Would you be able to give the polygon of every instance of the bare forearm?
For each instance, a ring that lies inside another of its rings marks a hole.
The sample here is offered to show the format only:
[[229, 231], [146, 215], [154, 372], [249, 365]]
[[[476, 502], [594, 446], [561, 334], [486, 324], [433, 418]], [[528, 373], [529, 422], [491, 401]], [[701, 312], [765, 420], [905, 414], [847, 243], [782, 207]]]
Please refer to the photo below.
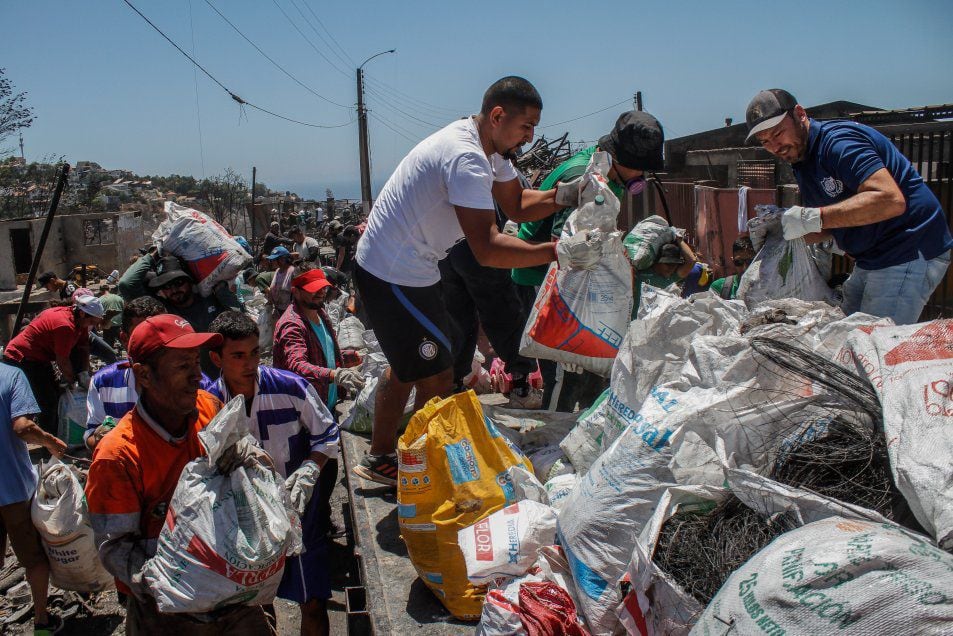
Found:
[[509, 211], [504, 210], [509, 218], [516, 222], [528, 222], [543, 219], [559, 211], [564, 207], [555, 203], [555, 189], [543, 191], [527, 188], [522, 191], [519, 210]]
[[513, 237], [498, 233], [494, 233], [486, 244], [480, 247], [471, 244], [471, 248], [480, 264], [487, 267], [506, 268], [515, 268], [528, 267], [546, 264], [555, 260], [554, 243], [547, 243], [533, 244]]
[[902, 196], [880, 191], [866, 191], [860, 192], [849, 198], [829, 206], [824, 206], [821, 210], [822, 225], [823, 229], [841, 228], [862, 226], [887, 220], [903, 214], [906, 208], [906, 203]]
[[75, 373], [71, 362], [68, 357], [58, 357], [56, 360], [56, 364], [64, 378], [68, 382], [73, 382], [75, 379]]
[[26, 417], [19, 417], [13, 423], [14, 433], [25, 443], [39, 445], [45, 447], [53, 454], [59, 456], [65, 446], [57, 437], [43, 430], [32, 420]]

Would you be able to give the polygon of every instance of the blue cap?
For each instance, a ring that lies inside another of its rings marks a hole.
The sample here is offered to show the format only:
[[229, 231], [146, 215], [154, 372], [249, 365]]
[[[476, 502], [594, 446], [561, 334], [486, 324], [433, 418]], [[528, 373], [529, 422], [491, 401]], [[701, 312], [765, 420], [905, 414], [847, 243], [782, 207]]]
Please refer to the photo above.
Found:
[[268, 260], [275, 260], [282, 257], [290, 257], [291, 253], [283, 246], [276, 246], [272, 251], [267, 257]]

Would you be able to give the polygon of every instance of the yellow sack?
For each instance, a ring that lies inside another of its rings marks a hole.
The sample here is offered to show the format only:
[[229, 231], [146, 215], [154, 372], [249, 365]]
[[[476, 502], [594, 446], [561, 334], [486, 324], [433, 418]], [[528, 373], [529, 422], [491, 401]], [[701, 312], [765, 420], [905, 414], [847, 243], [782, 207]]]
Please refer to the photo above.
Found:
[[398, 508], [399, 526], [411, 560], [420, 577], [455, 617], [465, 620], [479, 620], [486, 588], [469, 584], [464, 558], [457, 543], [457, 532], [515, 501], [514, 489], [506, 471], [512, 466], [521, 465], [532, 471], [531, 463], [498, 432], [490, 419], [485, 417], [474, 392], [469, 391], [445, 399], [435, 398], [414, 414], [398, 443]]

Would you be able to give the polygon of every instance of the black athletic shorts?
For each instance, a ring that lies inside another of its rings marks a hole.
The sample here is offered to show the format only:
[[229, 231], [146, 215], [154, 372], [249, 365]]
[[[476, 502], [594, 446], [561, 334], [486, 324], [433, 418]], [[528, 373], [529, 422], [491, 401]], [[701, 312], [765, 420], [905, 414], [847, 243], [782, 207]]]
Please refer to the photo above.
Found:
[[380, 346], [398, 380], [407, 383], [436, 375], [452, 367], [453, 360], [449, 335], [451, 320], [446, 308], [440, 282], [426, 287], [401, 286], [384, 281], [355, 264], [354, 277], [360, 297]]

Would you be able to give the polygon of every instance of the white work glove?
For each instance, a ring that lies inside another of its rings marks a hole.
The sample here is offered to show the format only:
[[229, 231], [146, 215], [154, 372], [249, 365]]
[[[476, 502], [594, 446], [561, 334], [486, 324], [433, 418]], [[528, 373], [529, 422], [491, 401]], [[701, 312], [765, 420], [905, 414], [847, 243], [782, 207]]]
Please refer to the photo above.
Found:
[[819, 208], [796, 206], [792, 206], [785, 211], [781, 219], [782, 225], [783, 236], [785, 240], [792, 240], [803, 237], [805, 234], [820, 232], [822, 228], [821, 210]]
[[585, 370], [583, 366], [579, 364], [573, 363], [561, 363], [564, 373], [569, 373], [582, 374]]
[[274, 462], [267, 452], [257, 446], [247, 436], [224, 450], [216, 462], [216, 467], [221, 474], [227, 476], [239, 467], [253, 467], [258, 463], [274, 471]]
[[602, 252], [602, 246], [601, 237], [584, 231], [567, 238], [559, 240], [556, 244], [557, 263], [560, 268], [587, 269], [593, 269], [599, 262]]
[[358, 366], [357, 367], [341, 368], [335, 371], [333, 380], [336, 385], [350, 392], [356, 392], [363, 388], [365, 380]]
[[578, 207], [579, 203], [579, 198], [583, 188], [583, 179], [581, 176], [569, 181], [557, 183], [555, 190], [555, 203], [564, 207]]
[[307, 460], [285, 480], [284, 485], [289, 495], [290, 503], [302, 519], [319, 478], [320, 468], [314, 460]]

